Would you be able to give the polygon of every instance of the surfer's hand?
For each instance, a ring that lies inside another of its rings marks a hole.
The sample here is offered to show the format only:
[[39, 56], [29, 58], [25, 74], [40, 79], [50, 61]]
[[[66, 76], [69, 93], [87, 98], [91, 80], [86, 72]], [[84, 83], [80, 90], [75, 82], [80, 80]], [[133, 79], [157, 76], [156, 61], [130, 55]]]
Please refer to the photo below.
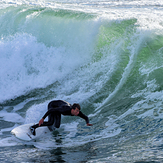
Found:
[[94, 126], [91, 124], [87, 123], [87, 126]]
[[43, 117], [39, 122], [39, 126], [41, 126], [41, 123], [42, 125], [44, 121]]

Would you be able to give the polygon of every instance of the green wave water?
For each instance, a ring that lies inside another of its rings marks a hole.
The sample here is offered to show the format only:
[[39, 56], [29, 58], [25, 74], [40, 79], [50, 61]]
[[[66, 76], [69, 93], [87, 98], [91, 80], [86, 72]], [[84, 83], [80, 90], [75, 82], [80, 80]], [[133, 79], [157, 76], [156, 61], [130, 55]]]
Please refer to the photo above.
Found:
[[[163, 111], [162, 96], [163, 98], [162, 85], [163, 41], [161, 11], [155, 9], [155, 13], [150, 12], [150, 7], [147, 7], [146, 11], [142, 8], [135, 7], [127, 10], [119, 7], [110, 7], [109, 11], [100, 8], [101, 2], [96, 7], [92, 4], [84, 9], [81, 4], [72, 4], [72, 8], [66, 7], [70, 4], [60, 4], [60, 7], [54, 7], [50, 1], [50, 6], [26, 3], [22, 5], [17, 5], [12, 2], [6, 7], [1, 7], [0, 12], [0, 97], [0, 141], [0, 149], [1, 161], [6, 162], [98, 162], [151, 162], [149, 161], [161, 162], [162, 158], [162, 127], [163, 123], [162, 119]], [[62, 124], [60, 129], [34, 142], [24, 142], [17, 139], [9, 132], [16, 126], [26, 123], [37, 123], [44, 113], [46, 112], [48, 103], [55, 99], [60, 99], [65, 100], [71, 103], [77, 102], [81, 104], [83, 112], [89, 116], [90, 121], [94, 125], [88, 128], [83, 121], [77, 118], [67, 117], [62, 117]], [[99, 7], [99, 13], [94, 9]], [[104, 8], [109, 6], [103, 4]], [[22, 151], [25, 155], [21, 155]]]

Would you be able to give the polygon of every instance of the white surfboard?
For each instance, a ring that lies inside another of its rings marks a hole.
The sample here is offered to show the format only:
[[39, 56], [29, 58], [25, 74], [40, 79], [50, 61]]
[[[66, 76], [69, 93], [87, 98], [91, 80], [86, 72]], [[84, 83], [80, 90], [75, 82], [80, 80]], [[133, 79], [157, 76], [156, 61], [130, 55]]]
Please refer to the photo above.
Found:
[[13, 129], [11, 132], [16, 138], [27, 141], [31, 141], [33, 139], [39, 138], [40, 136], [47, 133], [48, 132], [50, 132], [48, 128], [46, 127], [40, 127], [35, 130], [36, 132], [36, 136], [33, 135], [30, 130], [30, 126], [35, 125], [32, 123], [28, 124], [21, 125]]

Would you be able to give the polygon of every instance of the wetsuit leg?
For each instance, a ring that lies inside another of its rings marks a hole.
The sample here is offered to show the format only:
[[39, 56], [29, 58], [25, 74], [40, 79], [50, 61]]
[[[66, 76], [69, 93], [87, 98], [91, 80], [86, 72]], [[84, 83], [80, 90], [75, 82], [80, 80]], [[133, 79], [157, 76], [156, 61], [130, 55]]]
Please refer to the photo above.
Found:
[[38, 125], [40, 124], [37, 124], [33, 126], [31, 126], [35, 129], [39, 127], [45, 126], [47, 126], [48, 127], [50, 131], [54, 131], [56, 129], [54, 128], [59, 128], [60, 127], [61, 119], [61, 114], [57, 114], [57, 115], [50, 114], [48, 117], [48, 122], [44, 121], [42, 125], [40, 126]]
[[52, 125], [48, 125], [49, 130], [52, 131], [56, 128], [54, 128], [54, 123], [55, 119], [54, 115], [50, 114], [49, 116], [48, 114], [48, 122], [52, 122], [50, 124]]
[[[53, 123], [52, 125], [48, 126], [48, 127], [50, 131], [54, 131], [56, 129], [54, 128], [59, 128], [60, 127], [61, 119], [61, 114], [56, 114], [58, 115], [51, 115], [47, 118], [51, 119], [54, 118]], [[53, 117], [52, 118], [52, 116], [53, 116]]]
[[54, 125], [57, 129], [58, 128], [60, 127], [61, 119], [61, 114], [57, 114], [57, 116], [56, 114], [54, 118], [55, 120]]
[[[54, 115], [53, 115], [47, 120], [49, 121], [44, 121], [42, 125], [41, 123], [41, 126], [38, 125], [40, 124], [38, 124], [31, 126], [35, 129], [39, 127], [46, 126], [48, 126], [48, 127], [53, 125], [54, 123]], [[50, 131], [51, 131], [51, 130], [50, 129]]]

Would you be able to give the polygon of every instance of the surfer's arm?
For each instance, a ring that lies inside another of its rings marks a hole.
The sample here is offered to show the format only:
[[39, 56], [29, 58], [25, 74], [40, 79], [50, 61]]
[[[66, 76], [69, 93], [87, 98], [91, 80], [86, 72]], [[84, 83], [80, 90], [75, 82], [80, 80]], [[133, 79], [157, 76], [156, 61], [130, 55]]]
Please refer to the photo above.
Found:
[[85, 119], [87, 126], [91, 126], [93, 125], [89, 123], [89, 118], [84, 114], [80, 111], [78, 115], [80, 117], [84, 119]]

